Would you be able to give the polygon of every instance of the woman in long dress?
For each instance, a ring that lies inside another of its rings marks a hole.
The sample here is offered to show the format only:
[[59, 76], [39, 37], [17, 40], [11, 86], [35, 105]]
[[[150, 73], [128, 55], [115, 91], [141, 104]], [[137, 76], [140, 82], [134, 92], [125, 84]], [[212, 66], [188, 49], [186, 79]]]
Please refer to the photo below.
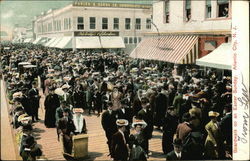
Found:
[[56, 114], [56, 110], [59, 106], [60, 108], [60, 103], [58, 95], [54, 93], [55, 88], [52, 88], [52, 87], [48, 90], [50, 91], [48, 95], [46, 96], [44, 104], [45, 108], [45, 122], [44, 122], [46, 127], [48, 128], [52, 128], [56, 127], [56, 120], [55, 116]]
[[115, 111], [121, 108], [121, 104], [120, 100], [122, 96], [122, 94], [118, 89], [116, 86], [113, 90], [112, 95], [110, 96], [112, 96], [113, 110]]

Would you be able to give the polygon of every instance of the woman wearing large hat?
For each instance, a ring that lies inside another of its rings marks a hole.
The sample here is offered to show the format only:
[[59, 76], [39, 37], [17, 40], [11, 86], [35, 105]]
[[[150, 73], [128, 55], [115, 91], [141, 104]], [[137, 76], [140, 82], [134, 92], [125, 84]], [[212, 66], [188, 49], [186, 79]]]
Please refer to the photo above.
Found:
[[135, 120], [132, 124], [132, 128], [134, 129], [134, 133], [131, 134], [129, 139], [130, 141], [130, 148], [131, 150], [129, 160], [134, 160], [132, 161], [139, 160], [147, 160], [147, 155], [145, 151], [146, 147], [147, 146], [145, 137], [143, 133], [143, 131], [147, 125], [145, 121], [141, 120]]
[[219, 115], [219, 113], [214, 111], [210, 111], [208, 114], [211, 120], [205, 127], [206, 130], [208, 134], [205, 143], [205, 159], [224, 159], [222, 158], [224, 154], [223, 153], [224, 150], [223, 149], [222, 134], [218, 123], [217, 118]]

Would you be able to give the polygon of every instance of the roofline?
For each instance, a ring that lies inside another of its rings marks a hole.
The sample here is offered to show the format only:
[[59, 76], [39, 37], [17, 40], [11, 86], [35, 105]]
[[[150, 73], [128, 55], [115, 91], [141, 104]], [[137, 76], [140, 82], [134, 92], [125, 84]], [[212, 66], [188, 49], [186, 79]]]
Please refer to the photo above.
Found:
[[204, 30], [200, 31], [177, 31], [161, 32], [146, 32], [142, 34], [145, 34], [145, 36], [156, 35], [162, 35], [160, 36], [171, 34], [186, 34], [201, 35], [231, 35], [231, 30]]

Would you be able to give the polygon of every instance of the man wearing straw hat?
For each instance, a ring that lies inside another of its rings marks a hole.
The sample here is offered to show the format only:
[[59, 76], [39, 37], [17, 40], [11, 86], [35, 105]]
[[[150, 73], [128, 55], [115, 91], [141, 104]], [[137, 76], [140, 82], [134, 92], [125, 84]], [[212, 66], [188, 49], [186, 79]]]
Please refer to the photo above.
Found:
[[126, 130], [126, 126], [128, 125], [128, 121], [124, 119], [118, 119], [116, 122], [118, 130], [112, 137], [111, 156], [114, 160], [115, 161], [126, 161], [128, 158], [128, 137], [125, 132]]

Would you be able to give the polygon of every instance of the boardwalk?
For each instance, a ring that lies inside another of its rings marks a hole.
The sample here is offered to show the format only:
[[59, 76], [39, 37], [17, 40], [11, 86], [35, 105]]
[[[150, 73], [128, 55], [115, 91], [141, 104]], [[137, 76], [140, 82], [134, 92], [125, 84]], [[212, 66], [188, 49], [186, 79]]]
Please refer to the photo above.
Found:
[[[55, 128], [46, 128], [44, 124], [44, 118], [45, 112], [43, 106], [44, 97], [42, 97], [39, 112], [39, 116], [41, 119], [41, 121], [34, 124], [33, 125], [34, 131], [34, 135], [36, 139], [38, 144], [42, 147], [43, 154], [48, 160], [65, 160], [62, 154], [62, 150], [60, 142], [57, 141], [57, 137], [56, 130]], [[102, 128], [101, 123], [101, 117], [97, 117], [97, 115], [93, 114], [92, 115], [84, 114], [86, 120], [88, 131], [89, 140], [88, 143], [88, 151], [89, 157], [83, 160], [112, 160], [111, 158], [107, 156], [108, 154], [108, 147], [107, 147], [105, 134]], [[150, 141], [150, 148], [149, 148], [152, 153], [149, 158], [148, 160], [165, 160], [165, 157], [162, 152], [161, 147], [161, 137], [162, 133], [158, 131], [154, 130], [153, 137]]]
[[[101, 117], [98, 117], [95, 115], [90, 116], [85, 114], [85, 117], [88, 129], [88, 134], [89, 138], [88, 145], [89, 157], [85, 160], [111, 160], [111, 158], [107, 156], [108, 154], [108, 147], [107, 147], [105, 134], [102, 128], [101, 123]], [[45, 157], [49, 159], [50, 160], [62, 160], [64, 159], [61, 152], [61, 146], [59, 142], [57, 140], [56, 129], [52, 128], [46, 128], [43, 123], [43, 121], [39, 121], [41, 122], [35, 124], [34, 127], [35, 135], [37, 139], [38, 145], [39, 143], [42, 147]], [[153, 139], [150, 140], [150, 150], [152, 154], [149, 158], [149, 160], [165, 160], [165, 156], [162, 154], [161, 145], [161, 132], [157, 131], [154, 131], [153, 135]]]

